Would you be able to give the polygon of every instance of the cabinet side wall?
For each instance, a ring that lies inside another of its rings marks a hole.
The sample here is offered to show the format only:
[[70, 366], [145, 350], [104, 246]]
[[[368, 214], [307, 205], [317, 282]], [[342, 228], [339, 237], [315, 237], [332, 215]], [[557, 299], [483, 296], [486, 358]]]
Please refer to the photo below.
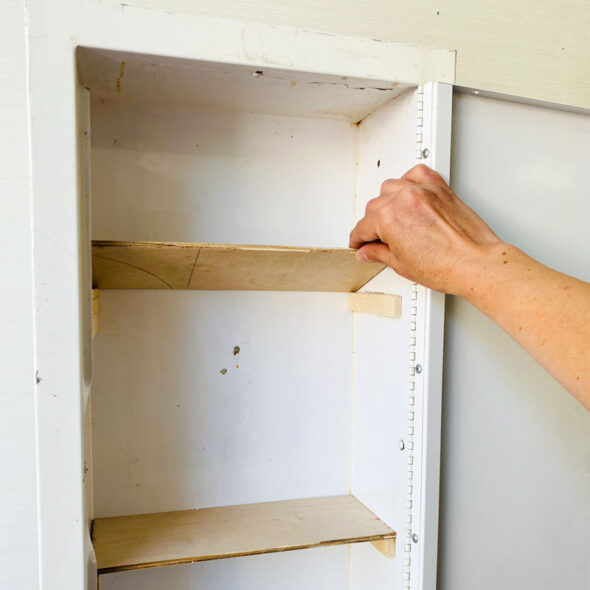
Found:
[[[360, 313], [354, 313], [352, 464], [351, 492], [398, 533], [398, 556], [394, 559], [386, 559], [371, 546], [351, 546], [351, 588], [369, 589], [402, 587], [403, 568], [402, 553], [406, 505], [405, 499], [406, 454], [399, 446], [399, 441], [406, 439], [408, 420], [408, 351], [412, 284], [387, 268], [362, 290], [395, 293], [402, 296], [402, 318], [393, 319]], [[416, 152], [416, 93], [412, 90], [377, 110], [362, 122], [359, 131], [356, 217], [363, 218], [367, 201], [379, 195], [381, 183], [388, 178], [399, 177], [414, 164]]]

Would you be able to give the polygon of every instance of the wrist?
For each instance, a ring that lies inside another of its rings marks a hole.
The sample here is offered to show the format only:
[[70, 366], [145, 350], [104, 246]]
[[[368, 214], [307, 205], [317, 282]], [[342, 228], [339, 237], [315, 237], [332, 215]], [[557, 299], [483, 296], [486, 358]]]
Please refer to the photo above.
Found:
[[516, 247], [501, 241], [476, 246], [455, 267], [457, 276], [455, 280], [456, 288], [452, 290], [452, 294], [462, 297], [481, 308], [481, 302], [494, 291], [496, 287], [509, 280], [509, 276], [516, 270], [515, 265], [524, 254]]

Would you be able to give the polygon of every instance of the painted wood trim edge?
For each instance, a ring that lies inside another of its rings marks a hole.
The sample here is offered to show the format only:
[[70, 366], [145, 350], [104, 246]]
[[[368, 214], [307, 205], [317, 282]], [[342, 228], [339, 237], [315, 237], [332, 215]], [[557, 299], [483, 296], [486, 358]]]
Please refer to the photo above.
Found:
[[[188, 59], [257, 67], [263, 65], [279, 69], [389, 81], [412, 85], [435, 80], [451, 83], [455, 81], [456, 51], [452, 49], [436, 48], [371, 38], [302, 30], [301, 28], [246, 22], [242, 20], [167, 10], [167, 19], [162, 19], [158, 10], [146, 11], [143, 7], [127, 6], [124, 12], [116, 12], [102, 3], [84, 7], [86, 17], [77, 27], [76, 44], [87, 47], [116, 47], [123, 51]], [[107, 44], [104, 28], [95, 23], [112, 24], [114, 12], [117, 16], [116, 25], [109, 29]], [[159, 32], [157, 50], [154, 50], [152, 31]], [[222, 46], [215, 42], [223, 38]]]
[[100, 303], [99, 289], [92, 289], [92, 339], [95, 338], [99, 330]]
[[400, 318], [402, 309], [402, 298], [400, 295], [374, 292], [359, 292], [349, 294], [349, 309], [354, 312], [368, 313], [393, 318]]

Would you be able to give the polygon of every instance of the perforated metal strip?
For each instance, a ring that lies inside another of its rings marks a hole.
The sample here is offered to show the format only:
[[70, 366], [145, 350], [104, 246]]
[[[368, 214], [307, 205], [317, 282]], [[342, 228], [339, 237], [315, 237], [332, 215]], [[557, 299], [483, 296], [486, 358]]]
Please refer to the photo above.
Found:
[[[418, 300], [418, 285], [413, 283], [411, 289], [410, 314], [410, 324], [408, 346], [409, 376], [408, 385], [408, 426], [406, 446], [407, 456], [406, 516], [404, 542], [404, 568], [403, 572], [404, 590], [412, 590], [413, 585], [411, 576], [413, 520], [414, 514], [413, 508], [414, 504], [414, 453], [415, 431], [416, 351]], [[424, 86], [419, 86], [416, 92], [416, 161], [423, 160], [423, 132], [424, 110]]]

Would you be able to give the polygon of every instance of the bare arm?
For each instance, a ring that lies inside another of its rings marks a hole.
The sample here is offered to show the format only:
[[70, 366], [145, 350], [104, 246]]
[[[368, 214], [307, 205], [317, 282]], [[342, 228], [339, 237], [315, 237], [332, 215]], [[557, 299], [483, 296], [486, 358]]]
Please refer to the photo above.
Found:
[[350, 237], [350, 247], [359, 248], [358, 256], [362, 260], [378, 260], [387, 264], [403, 276], [433, 289], [464, 297], [499, 325], [530, 354], [590, 411], [590, 285], [546, 267], [515, 247], [504, 243], [476, 214], [455, 195], [438, 174], [422, 164], [407, 172], [402, 179], [386, 181], [382, 186], [381, 195], [368, 203], [365, 217], [357, 224]]

